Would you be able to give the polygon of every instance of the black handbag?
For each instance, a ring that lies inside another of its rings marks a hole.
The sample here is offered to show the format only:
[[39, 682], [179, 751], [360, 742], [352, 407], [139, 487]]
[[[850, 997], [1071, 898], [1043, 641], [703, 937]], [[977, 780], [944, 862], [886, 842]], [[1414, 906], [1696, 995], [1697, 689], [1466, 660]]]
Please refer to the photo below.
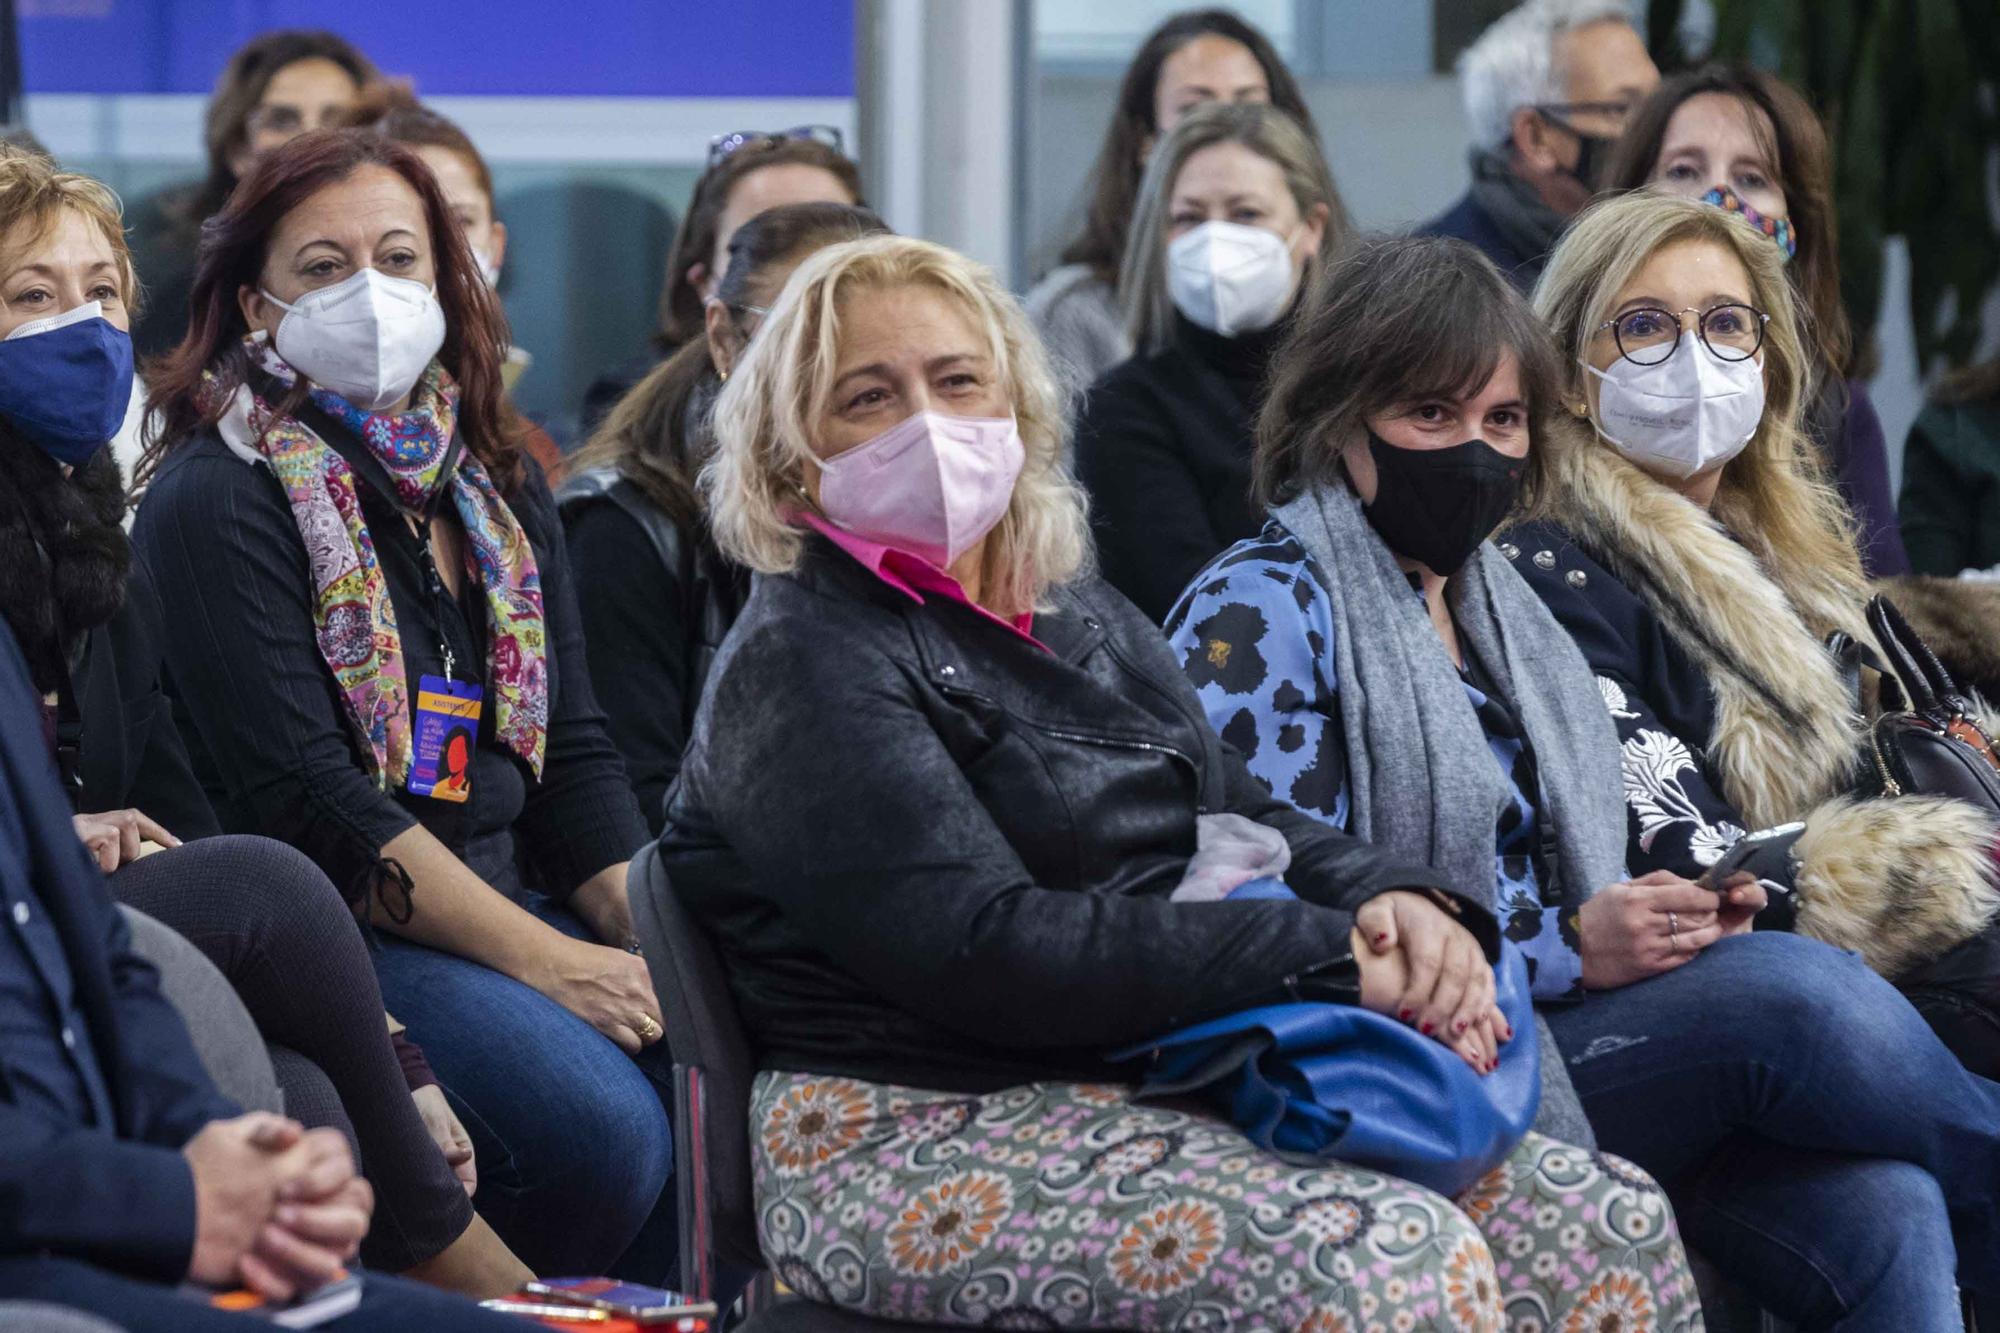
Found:
[[1889, 600], [1877, 595], [1867, 604], [1866, 619], [1887, 661], [1841, 631], [1829, 637], [1828, 646], [1849, 676], [1858, 700], [1859, 667], [1867, 665], [1881, 672], [1881, 711], [1869, 728], [1855, 784], [1856, 794], [1865, 797], [1924, 795], [1964, 800], [2000, 817], [2000, 762], [1992, 741], [1973, 717], [1973, 708], [1938, 659]]
[[[1992, 742], [1972, 716], [1972, 708], [1947, 671], [1890, 601], [1877, 595], [1867, 606], [1867, 621], [1888, 662], [1841, 632], [1829, 637], [1828, 646], [1847, 673], [1859, 704], [1859, 667], [1865, 664], [1881, 672], [1882, 711], [1870, 728], [1855, 789], [1860, 796], [1929, 795], [1963, 800], [2000, 815], [2000, 766]], [[1970, 1071], [1988, 1078], [2000, 1077], [2000, 926], [1991, 927], [1894, 980], [1913, 1006]]]

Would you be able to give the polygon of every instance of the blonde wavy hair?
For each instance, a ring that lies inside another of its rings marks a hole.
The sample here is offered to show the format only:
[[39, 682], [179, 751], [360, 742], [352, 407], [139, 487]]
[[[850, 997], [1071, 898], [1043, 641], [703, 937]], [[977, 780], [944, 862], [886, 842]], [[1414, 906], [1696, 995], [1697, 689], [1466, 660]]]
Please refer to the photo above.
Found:
[[[1533, 304], [1566, 355], [1565, 403], [1589, 403], [1586, 365], [1596, 333], [1615, 309], [1619, 292], [1659, 249], [1683, 241], [1711, 242], [1734, 254], [1750, 277], [1750, 303], [1769, 316], [1762, 350], [1767, 400], [1761, 421], [1745, 449], [1724, 466], [1711, 513], [1762, 560], [1776, 581], [1824, 620], [1832, 607], [1856, 611], [1867, 595], [1851, 514], [1824, 474], [1818, 452], [1804, 434], [1802, 419], [1813, 390], [1813, 359], [1802, 325], [1807, 315], [1794, 299], [1776, 245], [1734, 215], [1699, 201], [1638, 191], [1599, 202], [1577, 218], [1563, 237], [1534, 290]], [[1553, 483], [1541, 509], [1561, 516], [1563, 459], [1579, 450], [1602, 449], [1614, 455], [1617, 467], [1632, 467], [1586, 420], [1561, 411], [1537, 446], [1548, 451]]]
[[1012, 406], [1027, 457], [1006, 513], [988, 540], [983, 582], [986, 599], [1016, 614], [1040, 606], [1048, 589], [1087, 572], [1092, 560], [1084, 495], [1067, 471], [1067, 410], [1037, 336], [1018, 304], [986, 267], [940, 245], [906, 237], [878, 236], [826, 247], [796, 269], [717, 400], [713, 414], [715, 449], [698, 480], [718, 547], [729, 558], [760, 573], [777, 575], [797, 569], [805, 532], [792, 518], [805, 504], [803, 484], [822, 414], [830, 407], [847, 297], [860, 291], [902, 286], [930, 287], [958, 305], [987, 339], [1001, 386]]
[[62, 170], [48, 155], [17, 146], [0, 144], [0, 238], [8, 237], [23, 223], [28, 228], [23, 242], [0, 252], [0, 262], [12, 263], [20, 250], [34, 248], [57, 225], [64, 210], [74, 210], [96, 226], [110, 246], [118, 275], [121, 297], [130, 315], [138, 313], [140, 294], [136, 272], [125, 237], [121, 201], [114, 191], [94, 177]]

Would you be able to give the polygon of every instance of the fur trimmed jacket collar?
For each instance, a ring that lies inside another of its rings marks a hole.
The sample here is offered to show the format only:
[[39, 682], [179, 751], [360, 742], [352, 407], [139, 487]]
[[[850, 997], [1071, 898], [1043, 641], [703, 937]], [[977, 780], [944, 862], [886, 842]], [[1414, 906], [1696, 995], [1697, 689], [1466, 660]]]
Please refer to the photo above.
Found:
[[1797, 848], [1798, 929], [1861, 954], [1891, 978], [1983, 930], [2000, 909], [1991, 851], [1996, 829], [1984, 812], [1960, 802], [1914, 796], [1858, 801], [1848, 795], [1866, 736], [1865, 723], [1822, 640], [1835, 627], [1865, 639], [1861, 600], [1833, 578], [1786, 577], [1708, 512], [1654, 480], [1604, 446], [1561, 449], [1552, 462], [1550, 515], [1643, 602], [1708, 682], [1714, 703], [1711, 734], [1680, 738], [1705, 752], [1714, 781], [1751, 830], [1801, 819], [1809, 825]]
[[1554, 517], [1641, 597], [1690, 657], [1702, 667], [1716, 695], [1716, 730], [1704, 741], [1729, 799], [1755, 829], [1800, 818], [1812, 805], [1848, 787], [1863, 740], [1863, 725], [1832, 656], [1823, 649], [1824, 633], [1838, 627], [1860, 637], [1867, 634], [1857, 607], [1846, 606], [1820, 588], [1783, 588], [1751, 548], [1735, 539], [1712, 515], [1603, 447], [1565, 450], [1556, 466]]

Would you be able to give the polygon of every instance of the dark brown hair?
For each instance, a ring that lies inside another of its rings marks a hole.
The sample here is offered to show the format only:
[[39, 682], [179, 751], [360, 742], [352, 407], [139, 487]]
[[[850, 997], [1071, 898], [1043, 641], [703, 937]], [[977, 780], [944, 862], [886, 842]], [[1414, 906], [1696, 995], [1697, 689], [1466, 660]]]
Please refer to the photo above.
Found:
[[703, 174], [697, 182], [669, 254], [656, 343], [666, 351], [703, 336], [703, 300], [687, 272], [694, 265], [712, 262], [720, 219], [736, 183], [759, 169], [779, 165], [803, 165], [825, 169], [841, 181], [855, 206], [867, 207], [857, 163], [828, 145], [816, 140], [777, 137], [749, 142]]
[[[486, 466], [503, 493], [511, 493], [518, 477], [519, 422], [503, 395], [499, 365], [509, 338], [501, 306], [482, 278], [462, 233], [428, 167], [408, 148], [363, 130], [339, 129], [305, 133], [265, 157], [203, 228], [191, 295], [189, 328], [182, 342], [150, 367], [147, 376], [155, 411], [148, 428], [147, 468], [220, 419], [232, 394], [246, 379], [250, 360], [243, 341], [248, 330], [237, 299], [240, 288], [259, 284], [271, 237], [284, 218], [310, 196], [345, 181], [364, 166], [381, 166], [401, 176], [421, 198], [435, 264], [435, 290], [445, 316], [446, 335], [437, 357], [456, 380], [461, 393], [457, 424], [470, 451]], [[310, 384], [302, 374], [297, 386], [274, 407], [283, 416], [302, 402]], [[214, 373], [218, 392], [204, 390], [204, 375]]]
[[[708, 448], [705, 428], [691, 420], [695, 399], [719, 382], [704, 328], [622, 398], [571, 462], [572, 475], [593, 467], [611, 467], [638, 486], [650, 500], [678, 524], [691, 526], [700, 522], [701, 506], [693, 483]], [[768, 305], [778, 293], [766, 289], [767, 270], [778, 263], [842, 242], [890, 232], [883, 220], [867, 208], [829, 203], [810, 203], [773, 208], [751, 218], [734, 234], [728, 247], [729, 261], [715, 295], [734, 311], [749, 305]]]
[[495, 197], [492, 172], [484, 158], [467, 134], [454, 122], [422, 104], [406, 84], [399, 81], [383, 81], [366, 90], [346, 121], [349, 125], [370, 131], [385, 139], [415, 148], [426, 147], [440, 148], [464, 159], [491, 207]]
[[310, 59], [325, 59], [343, 68], [362, 89], [381, 78], [377, 67], [359, 49], [338, 34], [326, 30], [282, 29], [261, 34], [236, 50], [221, 73], [205, 112], [204, 141], [208, 162], [207, 176], [195, 198], [193, 224], [220, 210], [238, 181], [229, 159], [246, 144], [248, 123], [273, 78], [286, 67]]
[[[1521, 294], [1480, 251], [1454, 238], [1373, 236], [1355, 243], [1316, 279], [1293, 330], [1273, 358], [1274, 374], [1256, 425], [1254, 471], [1256, 495], [1267, 506], [1287, 502], [1310, 485], [1337, 480], [1341, 450], [1379, 413], [1433, 399], [1455, 399], [1486, 384], [1508, 352], [1515, 357], [1533, 436], [1538, 435], [1558, 392], [1557, 358], [1549, 333]], [[1529, 450], [1522, 504], [1531, 506], [1542, 490], [1538, 449]]]
[[1126, 70], [1105, 139], [1092, 171], [1088, 190], [1090, 201], [1083, 232], [1061, 252], [1063, 263], [1089, 265], [1102, 281], [1115, 282], [1124, 257], [1128, 228], [1143, 174], [1142, 149], [1157, 132], [1155, 101], [1161, 69], [1168, 58], [1201, 36], [1215, 35], [1245, 46], [1264, 71], [1272, 104], [1290, 115], [1315, 142], [1319, 134], [1296, 80], [1271, 42], [1259, 30], [1226, 9], [1200, 9], [1172, 15], [1149, 35]]
[[[1798, 252], [1787, 266], [1789, 279], [1807, 313], [1807, 333], [1822, 380], [1843, 380], [1853, 372], [1853, 336], [1840, 291], [1837, 217], [1832, 196], [1831, 150], [1822, 122], [1804, 97], [1776, 76], [1745, 64], [1712, 63], [1668, 78], [1635, 109], [1606, 163], [1599, 186], [1616, 192], [1645, 188], [1652, 182], [1672, 116], [1689, 99], [1709, 92], [1725, 95], [1767, 118], [1774, 138], [1763, 146], [1778, 186], [1784, 193]], [[1759, 116], [1750, 115], [1753, 134], [1764, 135]]]

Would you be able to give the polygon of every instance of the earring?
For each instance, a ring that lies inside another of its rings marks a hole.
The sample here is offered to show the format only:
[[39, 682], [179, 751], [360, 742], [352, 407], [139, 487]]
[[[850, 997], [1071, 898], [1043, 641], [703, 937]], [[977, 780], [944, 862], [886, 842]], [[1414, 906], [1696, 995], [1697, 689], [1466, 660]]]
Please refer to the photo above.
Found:
[[730, 377], [730, 372], [725, 369], [717, 371], [718, 382], [726, 384]]

